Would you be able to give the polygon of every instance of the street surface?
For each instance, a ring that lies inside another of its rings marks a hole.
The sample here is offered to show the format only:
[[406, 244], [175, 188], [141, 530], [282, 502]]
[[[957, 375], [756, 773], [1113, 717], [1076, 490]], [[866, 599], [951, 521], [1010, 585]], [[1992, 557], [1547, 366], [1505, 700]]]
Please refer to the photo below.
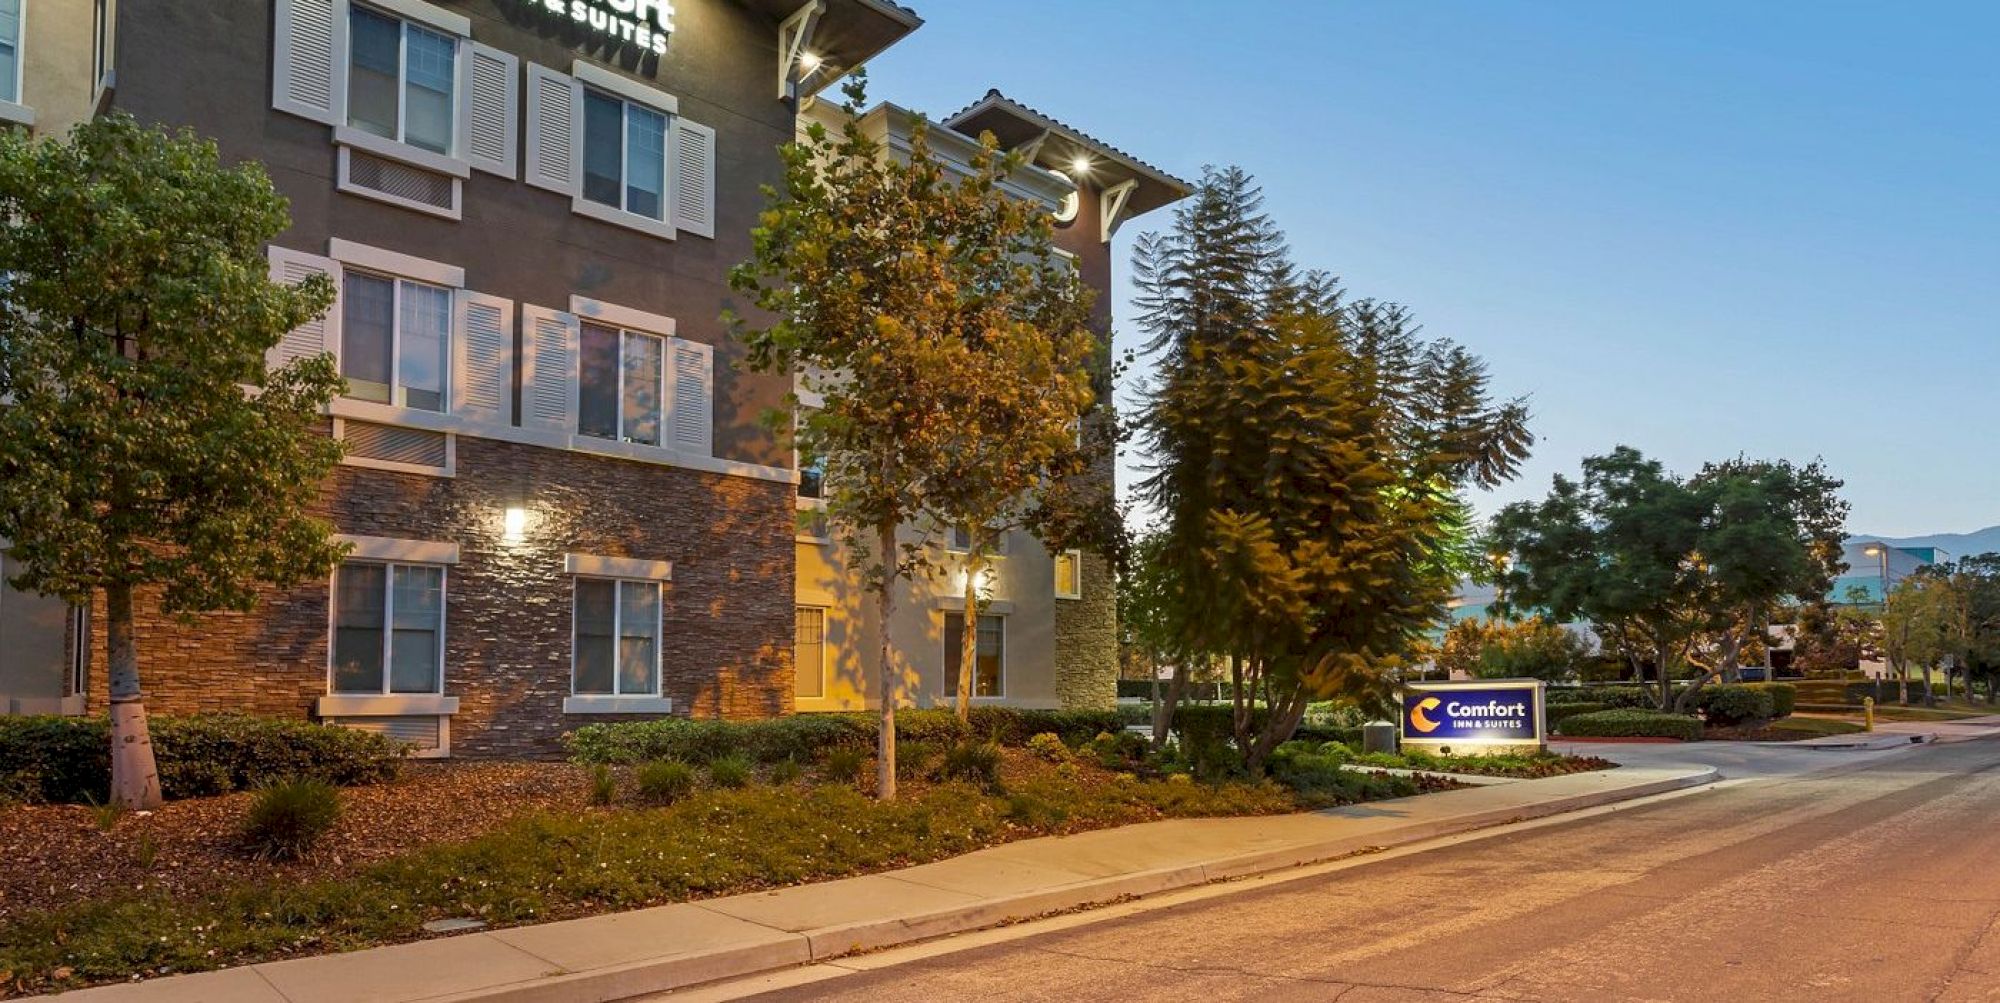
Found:
[[754, 996], [759, 1001], [1134, 1000], [1511, 1000], [2000, 1000], [2000, 741], [1968, 741], [1883, 753], [1804, 752], [1723, 746], [1654, 747], [1634, 757], [1727, 756], [1721, 788], [1311, 877], [858, 973], [828, 977]]

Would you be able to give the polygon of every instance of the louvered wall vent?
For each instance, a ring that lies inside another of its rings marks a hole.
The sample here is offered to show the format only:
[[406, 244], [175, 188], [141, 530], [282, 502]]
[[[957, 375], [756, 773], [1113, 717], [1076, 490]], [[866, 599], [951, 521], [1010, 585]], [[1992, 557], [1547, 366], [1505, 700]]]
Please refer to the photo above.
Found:
[[449, 437], [444, 433], [402, 428], [348, 420], [343, 423], [343, 440], [349, 457], [411, 465], [445, 471], [449, 463]]
[[458, 211], [458, 181], [452, 177], [403, 164], [350, 148], [343, 155], [344, 187], [378, 195], [415, 206], [455, 215]]
[[330, 723], [356, 730], [385, 736], [395, 741], [414, 745], [418, 751], [426, 752], [438, 750], [442, 743], [441, 729], [443, 718], [433, 715], [414, 716], [352, 717], [331, 719]]

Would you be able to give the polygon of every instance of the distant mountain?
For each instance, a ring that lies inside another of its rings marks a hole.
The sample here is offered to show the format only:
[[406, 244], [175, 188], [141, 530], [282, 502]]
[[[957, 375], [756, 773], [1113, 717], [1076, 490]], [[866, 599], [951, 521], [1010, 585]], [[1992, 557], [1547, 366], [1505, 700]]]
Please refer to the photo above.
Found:
[[1915, 537], [1881, 537], [1858, 535], [1850, 537], [1850, 542], [1861, 543], [1879, 540], [1895, 547], [1932, 547], [1944, 550], [1951, 559], [1990, 553], [2000, 553], [2000, 526], [1994, 526], [1966, 534], [1938, 534]]

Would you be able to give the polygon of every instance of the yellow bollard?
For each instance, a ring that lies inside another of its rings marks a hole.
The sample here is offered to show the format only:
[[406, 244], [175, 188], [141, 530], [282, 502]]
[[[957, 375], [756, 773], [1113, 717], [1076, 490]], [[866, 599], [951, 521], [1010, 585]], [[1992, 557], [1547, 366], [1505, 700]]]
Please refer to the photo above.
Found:
[[1872, 696], [1864, 698], [1864, 731], [1871, 732], [1875, 730], [1875, 701]]

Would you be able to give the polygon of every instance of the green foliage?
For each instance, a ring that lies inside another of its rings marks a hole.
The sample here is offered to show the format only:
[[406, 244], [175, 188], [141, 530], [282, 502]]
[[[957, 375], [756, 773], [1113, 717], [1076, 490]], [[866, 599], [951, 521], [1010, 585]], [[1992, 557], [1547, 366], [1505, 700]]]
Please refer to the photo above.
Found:
[[804, 769], [796, 759], [787, 758], [771, 765], [768, 776], [770, 782], [775, 785], [784, 785], [794, 783], [803, 777]]
[[1775, 701], [1771, 693], [1740, 685], [1716, 685], [1706, 687], [1698, 697], [1698, 706], [1708, 724], [1733, 725], [1756, 721], [1766, 721], [1775, 717]]
[[244, 846], [252, 854], [269, 859], [292, 860], [304, 856], [335, 826], [341, 814], [339, 792], [335, 787], [320, 780], [309, 778], [290, 778], [271, 782], [258, 789], [247, 811], [241, 833]]
[[1456, 492], [1470, 484], [1493, 485], [1511, 477], [1529, 445], [1524, 404], [1492, 401], [1483, 362], [1451, 342], [1425, 339], [1407, 311], [1387, 303], [1347, 300], [1331, 278], [1298, 272], [1249, 175], [1235, 168], [1210, 172], [1165, 233], [1142, 235], [1134, 255], [1140, 326], [1161, 369], [1137, 424], [1157, 467], [1137, 493], [1164, 516], [1156, 591], [1171, 604], [1172, 650], [1190, 656], [1232, 655], [1249, 691], [1267, 694], [1276, 707], [1252, 743], [1248, 731], [1235, 736], [1253, 764], [1295, 724], [1309, 699], [1363, 696], [1387, 688], [1389, 672], [1411, 656], [1469, 565], [1468, 511]]
[[1548, 726], [1552, 729], [1562, 721], [1583, 714], [1593, 713], [1610, 708], [1608, 704], [1592, 702], [1566, 702], [1564, 703], [1548, 703], [1545, 712]]
[[641, 764], [635, 771], [635, 780], [639, 798], [644, 802], [656, 805], [668, 805], [685, 798], [696, 789], [698, 778], [695, 768], [687, 762], [676, 760], [658, 760]]
[[[676, 759], [704, 764], [722, 756], [740, 755], [760, 764], [775, 764], [786, 760], [813, 761], [832, 748], [865, 749], [876, 742], [877, 724], [873, 717], [846, 714], [813, 714], [758, 721], [724, 721], [675, 718], [588, 725], [564, 736], [571, 758], [584, 763], [630, 764], [658, 759]], [[899, 741], [947, 745], [975, 737], [989, 739], [1008, 746], [1023, 745], [1037, 734], [1054, 733], [1070, 744], [1080, 744], [1101, 731], [1123, 728], [1117, 710], [1038, 710], [980, 706], [972, 708], [969, 725], [947, 710], [912, 710], [899, 713], [895, 724]]]
[[1686, 741], [1700, 741], [1703, 736], [1702, 722], [1697, 718], [1643, 709], [1613, 709], [1569, 717], [1561, 723], [1560, 733], [1567, 737], [1657, 737], [1674, 738]]
[[616, 779], [610, 767], [601, 763], [592, 766], [589, 771], [589, 803], [598, 806], [608, 806], [615, 800], [617, 788]]
[[867, 761], [867, 754], [862, 748], [848, 747], [834, 747], [826, 751], [822, 763], [823, 773], [829, 781], [838, 784], [852, 785], [859, 779]]
[[[340, 786], [367, 785], [395, 778], [403, 750], [382, 736], [298, 720], [255, 717], [241, 714], [208, 714], [154, 719], [150, 727], [164, 795], [170, 799], [210, 796], [253, 787], [276, 777], [309, 777]], [[0, 717], [0, 789], [24, 800], [77, 803], [102, 798], [110, 783], [109, 724], [104, 718]]]
[[1046, 761], [1053, 763], [1068, 762], [1071, 758], [1071, 753], [1068, 747], [1059, 736], [1053, 733], [1044, 732], [1031, 737], [1026, 746], [1029, 752]]
[[914, 779], [929, 776], [931, 769], [941, 755], [942, 745], [929, 741], [912, 741], [903, 739], [898, 742], [896, 772], [899, 779]]
[[1771, 717], [1778, 719], [1787, 718], [1793, 714], [1798, 700], [1798, 687], [1790, 683], [1776, 683], [1767, 682], [1743, 684], [1750, 689], [1768, 694], [1772, 701]]
[[[1559, 476], [1545, 501], [1509, 504], [1493, 521], [1489, 548], [1503, 557], [1496, 612], [1536, 611], [1563, 621], [1589, 620], [1612, 649], [1638, 664], [1649, 663], [1663, 670], [1656, 707], [1689, 710], [1702, 680], [1734, 670], [1746, 645], [1756, 643], [1782, 604], [1794, 597], [1824, 595], [1839, 570], [1847, 506], [1836, 494], [1841, 486], [1819, 463], [1735, 460], [1707, 466], [1693, 478], [1679, 478], [1627, 446], [1585, 459], [1580, 482]], [[1685, 661], [1701, 679], [1675, 699], [1666, 680]]]
[[968, 742], [953, 744], [945, 751], [940, 769], [940, 778], [979, 784], [996, 790], [1000, 784], [1001, 749], [998, 744], [990, 742]]
[[738, 753], [715, 758], [708, 765], [709, 782], [719, 789], [731, 789], [744, 787], [754, 780], [754, 762]]

